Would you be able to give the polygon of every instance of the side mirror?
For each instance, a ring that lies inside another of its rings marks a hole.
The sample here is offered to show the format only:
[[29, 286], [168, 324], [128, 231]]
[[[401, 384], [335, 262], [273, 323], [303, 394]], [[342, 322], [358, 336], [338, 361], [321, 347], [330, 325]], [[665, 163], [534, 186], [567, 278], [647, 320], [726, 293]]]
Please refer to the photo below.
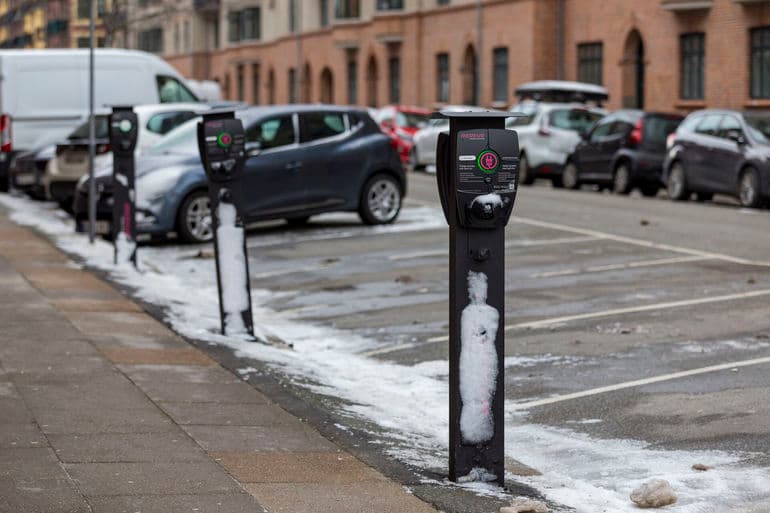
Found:
[[727, 133], [727, 138], [733, 141], [740, 146], [747, 144], [747, 141], [741, 130], [729, 130]]
[[261, 143], [257, 141], [252, 141], [250, 142], [246, 142], [244, 147], [247, 157], [251, 157], [259, 155], [261, 151]]

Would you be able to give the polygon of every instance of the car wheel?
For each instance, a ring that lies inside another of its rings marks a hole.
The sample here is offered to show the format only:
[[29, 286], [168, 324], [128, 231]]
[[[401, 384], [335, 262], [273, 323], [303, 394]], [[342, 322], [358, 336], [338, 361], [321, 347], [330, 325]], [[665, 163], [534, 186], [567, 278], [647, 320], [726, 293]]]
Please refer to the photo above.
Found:
[[213, 221], [209, 196], [206, 191], [200, 190], [192, 193], [185, 198], [178, 212], [177, 221], [177, 228], [179, 237], [186, 242], [195, 243], [200, 243], [212, 240], [213, 236]]
[[301, 217], [296, 217], [286, 218], [286, 221], [288, 225], [293, 226], [303, 226], [307, 224], [310, 218], [310, 216], [299, 216]]
[[564, 188], [571, 189], [575, 189], [579, 188], [580, 184], [578, 176], [578, 169], [576, 165], [572, 162], [568, 162], [562, 174], [561, 181]]
[[628, 164], [624, 162], [618, 165], [613, 176], [613, 192], [617, 194], [628, 195], [631, 190], [631, 183], [630, 170]]
[[759, 185], [759, 178], [756, 170], [752, 168], [747, 168], [741, 175], [738, 194], [741, 205], [748, 208], [756, 208], [761, 206], [762, 201]]
[[684, 169], [680, 162], [676, 162], [672, 165], [667, 182], [667, 191], [670, 199], [677, 201], [685, 200], [689, 198], [689, 192], [687, 189], [686, 178]]
[[363, 222], [370, 225], [391, 223], [396, 219], [401, 209], [402, 197], [402, 193], [400, 187], [394, 178], [385, 174], [377, 174], [369, 179], [365, 184], [361, 192], [359, 208], [359, 214]]
[[532, 174], [526, 154], [522, 154], [520, 159], [519, 168], [519, 184], [530, 185], [534, 182], [535, 178]]
[[660, 189], [659, 185], [655, 184], [651, 184], [647, 183], [648, 184], [643, 184], [639, 187], [641, 192], [643, 196], [648, 197], [655, 197], [658, 193]]
[[712, 201], [714, 194], [712, 193], [707, 193], [699, 192], [697, 193], [696, 194], [696, 198], [698, 202]]

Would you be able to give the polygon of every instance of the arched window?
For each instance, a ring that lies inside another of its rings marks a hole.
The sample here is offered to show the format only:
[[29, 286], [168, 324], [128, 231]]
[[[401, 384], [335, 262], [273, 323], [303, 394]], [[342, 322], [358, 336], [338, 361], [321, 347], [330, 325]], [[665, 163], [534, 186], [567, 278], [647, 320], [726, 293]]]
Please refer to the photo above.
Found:
[[320, 96], [321, 102], [330, 104], [334, 103], [334, 91], [333, 76], [331, 70], [326, 66], [322, 71], [320, 77]]
[[479, 105], [478, 77], [477, 60], [475, 49], [470, 43], [466, 48], [463, 60], [462, 72], [463, 78], [463, 103], [470, 105]]
[[366, 72], [367, 104], [370, 107], [378, 107], [378, 102], [377, 96], [378, 68], [375, 56], [371, 55], [368, 60]]

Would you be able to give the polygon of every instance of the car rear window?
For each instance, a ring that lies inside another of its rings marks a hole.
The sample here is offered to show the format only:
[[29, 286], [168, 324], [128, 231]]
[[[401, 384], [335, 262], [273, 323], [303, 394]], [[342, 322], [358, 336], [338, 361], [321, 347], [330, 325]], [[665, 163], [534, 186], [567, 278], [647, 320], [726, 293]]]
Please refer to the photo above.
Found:
[[667, 136], [675, 131], [681, 122], [682, 118], [673, 117], [651, 116], [644, 121], [644, 140], [651, 142], [654, 144], [665, 144]]
[[555, 109], [549, 115], [549, 125], [556, 128], [580, 132], [585, 131], [597, 121], [602, 118], [602, 114], [583, 109]]
[[318, 112], [302, 114], [301, 142], [307, 142], [335, 136], [341, 134], [345, 131], [345, 121], [342, 113], [329, 113]]
[[[105, 115], [97, 115], [95, 118], [95, 137], [99, 139], [109, 138], [108, 122], [109, 116]], [[82, 139], [88, 139], [90, 134], [89, 129], [89, 121], [86, 121], [72, 132], [67, 138], [71, 140]]]
[[196, 118], [172, 130], [161, 139], [152, 147], [148, 151], [149, 154], [160, 155], [172, 154], [181, 155], [197, 155], [199, 152], [197, 140], [197, 121], [201, 118]]
[[745, 120], [747, 124], [751, 136], [759, 142], [765, 144], [770, 144], [770, 117], [762, 116], [745, 116]]
[[429, 119], [429, 115], [419, 113], [398, 111], [396, 114], [396, 124], [399, 126], [409, 128], [422, 128], [428, 125]]

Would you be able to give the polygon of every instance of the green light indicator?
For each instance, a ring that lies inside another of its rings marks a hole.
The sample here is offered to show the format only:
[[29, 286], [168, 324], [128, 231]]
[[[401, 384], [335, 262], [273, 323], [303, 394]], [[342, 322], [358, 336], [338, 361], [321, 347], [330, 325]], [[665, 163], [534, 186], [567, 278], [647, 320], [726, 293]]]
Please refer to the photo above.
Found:
[[476, 159], [476, 164], [479, 170], [485, 173], [490, 174], [495, 173], [499, 165], [499, 157], [494, 151], [490, 150], [486, 150], [479, 153]]

